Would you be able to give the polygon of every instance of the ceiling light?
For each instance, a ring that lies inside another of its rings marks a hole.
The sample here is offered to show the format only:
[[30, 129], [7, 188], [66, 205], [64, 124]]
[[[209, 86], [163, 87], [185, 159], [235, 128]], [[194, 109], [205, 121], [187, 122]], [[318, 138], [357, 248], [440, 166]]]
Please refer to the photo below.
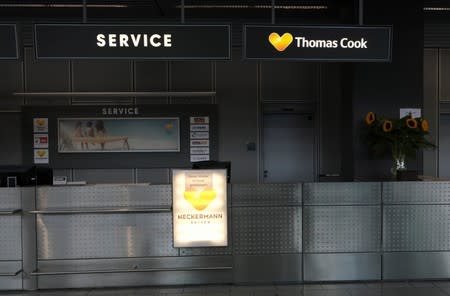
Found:
[[422, 10], [427, 11], [450, 11], [450, 7], [424, 7], [424, 9]]

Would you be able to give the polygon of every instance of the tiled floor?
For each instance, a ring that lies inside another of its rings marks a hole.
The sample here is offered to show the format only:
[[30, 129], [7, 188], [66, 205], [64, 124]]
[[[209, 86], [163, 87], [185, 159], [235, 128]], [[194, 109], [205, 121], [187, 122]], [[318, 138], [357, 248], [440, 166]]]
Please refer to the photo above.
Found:
[[166, 287], [119, 288], [110, 289], [57, 290], [26, 292], [0, 292], [0, 296], [12, 295], [41, 296], [147, 296], [201, 296], [205, 295], [218, 296], [329, 296], [438, 296], [450, 296], [450, 281], [436, 281], [434, 282], [403, 282], [373, 283], [331, 284], [280, 285], [238, 286], [234, 285], [206, 286]]

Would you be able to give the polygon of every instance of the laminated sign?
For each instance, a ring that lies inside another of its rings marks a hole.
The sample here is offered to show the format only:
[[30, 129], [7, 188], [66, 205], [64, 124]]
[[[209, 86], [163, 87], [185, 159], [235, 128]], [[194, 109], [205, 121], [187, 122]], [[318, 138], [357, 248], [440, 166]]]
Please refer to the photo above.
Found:
[[227, 191], [226, 170], [173, 170], [173, 207], [174, 247], [209, 247], [228, 246], [227, 233]]

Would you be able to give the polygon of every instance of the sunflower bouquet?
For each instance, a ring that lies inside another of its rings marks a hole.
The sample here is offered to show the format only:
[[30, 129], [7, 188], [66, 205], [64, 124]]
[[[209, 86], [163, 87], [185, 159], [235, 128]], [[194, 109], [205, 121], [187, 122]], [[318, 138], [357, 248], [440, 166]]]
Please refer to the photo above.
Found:
[[368, 144], [376, 155], [382, 155], [387, 153], [391, 153], [394, 163], [391, 171], [395, 176], [399, 170], [406, 170], [405, 162], [406, 158], [415, 158], [417, 150], [422, 148], [435, 147], [433, 143], [429, 142], [425, 137], [429, 131], [429, 124], [427, 120], [422, 118], [413, 118], [409, 115], [399, 119], [378, 117], [374, 112], [368, 112], [365, 118], [365, 123], [367, 127], [367, 132], [366, 136]]

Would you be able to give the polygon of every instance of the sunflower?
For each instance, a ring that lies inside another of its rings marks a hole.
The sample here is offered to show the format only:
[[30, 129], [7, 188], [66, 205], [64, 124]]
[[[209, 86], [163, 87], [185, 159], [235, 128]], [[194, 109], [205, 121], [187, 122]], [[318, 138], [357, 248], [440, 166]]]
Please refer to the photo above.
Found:
[[416, 119], [410, 118], [406, 120], [406, 124], [409, 128], [414, 129], [418, 127], [418, 124]]
[[366, 124], [370, 126], [371, 125], [375, 122], [376, 118], [376, 116], [374, 112], [368, 112], [365, 118], [365, 120]]
[[389, 120], [385, 120], [383, 123], [382, 128], [384, 132], [391, 132], [393, 129], [393, 123]]
[[427, 120], [423, 119], [422, 119], [421, 123], [421, 127], [424, 132], [428, 132], [429, 130], [429, 124]]

